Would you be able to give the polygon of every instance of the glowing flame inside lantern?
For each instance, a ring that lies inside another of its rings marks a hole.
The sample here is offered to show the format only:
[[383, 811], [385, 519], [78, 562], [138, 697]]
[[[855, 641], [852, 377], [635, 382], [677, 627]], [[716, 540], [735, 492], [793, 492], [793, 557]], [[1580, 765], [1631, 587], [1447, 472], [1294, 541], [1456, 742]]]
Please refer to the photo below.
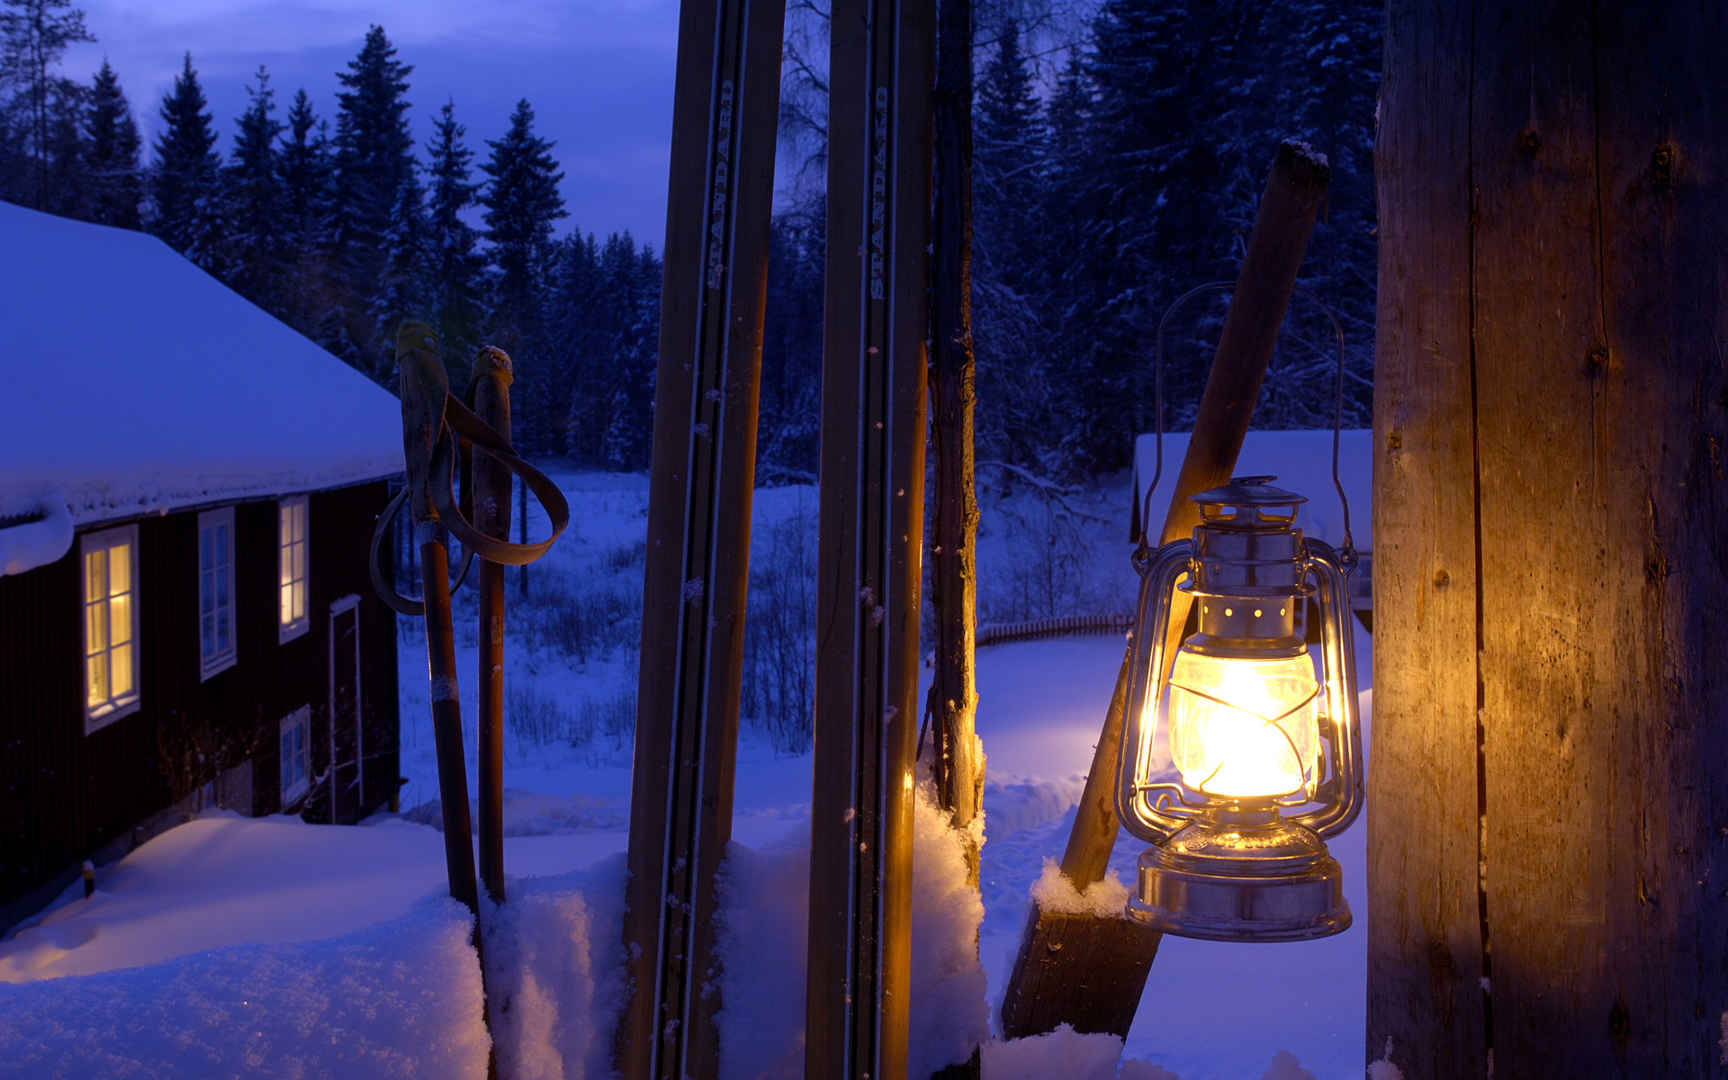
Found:
[[1279, 797], [1312, 788], [1318, 762], [1318, 683], [1308, 654], [1278, 658], [1226, 658], [1203, 655], [1184, 648], [1178, 651], [1170, 681], [1169, 732], [1172, 759], [1187, 788], [1209, 795], [1240, 798]]

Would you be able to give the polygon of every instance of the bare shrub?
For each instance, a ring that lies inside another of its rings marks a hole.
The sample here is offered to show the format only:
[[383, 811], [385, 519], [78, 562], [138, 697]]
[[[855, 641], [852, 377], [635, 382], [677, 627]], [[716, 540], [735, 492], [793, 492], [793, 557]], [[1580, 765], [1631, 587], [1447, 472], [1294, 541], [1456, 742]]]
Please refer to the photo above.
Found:
[[811, 746], [814, 685], [816, 584], [816, 514], [803, 500], [795, 511], [769, 529], [764, 543], [752, 556], [743, 663], [743, 711], [768, 735], [777, 752], [802, 753]]

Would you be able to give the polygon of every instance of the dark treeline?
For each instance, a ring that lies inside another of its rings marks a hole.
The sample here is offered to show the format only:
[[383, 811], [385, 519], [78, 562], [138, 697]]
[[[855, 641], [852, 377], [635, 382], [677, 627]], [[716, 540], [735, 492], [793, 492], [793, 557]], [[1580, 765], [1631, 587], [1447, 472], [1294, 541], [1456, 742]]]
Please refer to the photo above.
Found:
[[[1154, 430], [1153, 355], [1156, 326], [1169, 304], [1198, 284], [1234, 280], [1276, 146], [1285, 138], [1303, 139], [1332, 164], [1330, 203], [1310, 242], [1299, 289], [1255, 414], [1256, 427], [1329, 427], [1333, 418], [1336, 351], [1325, 308], [1336, 313], [1347, 341], [1344, 423], [1363, 427], [1371, 406], [1375, 257], [1372, 149], [1383, 5], [1371, 0], [1103, 0], [1076, 42], [1050, 30], [1049, 5], [1036, 0], [978, 0], [975, 40], [974, 308], [979, 455], [1062, 479], [1114, 470], [1126, 464], [1134, 433]], [[809, 469], [815, 459], [814, 386], [818, 374], [822, 206], [814, 196], [775, 221], [764, 372], [764, 452], [767, 462]], [[1226, 306], [1225, 293], [1198, 297], [1171, 320], [1165, 368], [1166, 423], [1172, 431], [1190, 427]], [[819, 176], [822, 116], [819, 67], [796, 55], [790, 64], [783, 120]], [[818, 51], [827, 34], [819, 27], [788, 39]]]
[[[1332, 162], [1331, 203], [1310, 244], [1300, 290], [1256, 413], [1257, 427], [1330, 425], [1335, 353], [1321, 303], [1336, 313], [1349, 344], [1345, 423], [1368, 422], [1375, 274], [1372, 120], [1378, 80], [1382, 8], [1372, 0], [1103, 0], [1078, 42], [1052, 41], [1047, 25], [1026, 31], [1014, 15], [1038, 12], [1037, 3], [980, 3], [977, 56], [974, 276], [980, 455], [1063, 479], [1122, 467], [1134, 433], [1152, 430], [1153, 335], [1166, 306], [1196, 284], [1233, 279], [1278, 140], [1301, 137]], [[377, 26], [342, 73], [335, 116], [320, 117], [301, 88], [282, 107], [264, 69], [249, 89], [249, 106], [226, 135], [214, 127], [191, 56], [158, 108], [159, 135], [145, 147], [117, 75], [105, 64], [88, 85], [54, 74], [68, 44], [92, 39], [71, 0], [0, 0], [0, 198], [69, 216], [153, 232], [238, 291], [385, 385], [393, 378], [392, 327], [406, 313], [434, 321], [460, 386], [473, 345], [489, 340], [517, 357], [517, 439], [530, 453], [565, 453], [581, 464], [634, 469], [647, 466], [661, 277], [657, 253], [628, 235], [556, 234], [565, 213], [550, 142], [535, 134], [533, 107], [521, 100], [501, 137], [476, 147], [448, 101], [423, 147], [410, 138], [407, 95], [412, 71]], [[765, 482], [814, 476], [818, 433], [824, 205], [818, 191], [784, 205], [773, 221], [761, 409], [760, 470]], [[1190, 423], [1226, 299], [1201, 297], [1172, 322], [1165, 368], [1166, 421], [1173, 431]], [[788, 63], [785, 154], [820, 146], [821, 117], [809, 64]]]
[[517, 359], [515, 432], [529, 452], [567, 454], [583, 464], [638, 470], [647, 466], [661, 271], [655, 250], [628, 235], [554, 234], [565, 213], [551, 143], [536, 135], [533, 106], [519, 101], [502, 136], [476, 151], [451, 102], [439, 109], [429, 143], [416, 147], [408, 123], [411, 65], [403, 62], [381, 27], [373, 26], [339, 81], [336, 115], [319, 117], [305, 89], [298, 89], [283, 108], [264, 68], [248, 88], [249, 105], [226, 136], [214, 125], [191, 55], [158, 107], [158, 136], [146, 147], [119, 77], [106, 62], [88, 84], [56, 75], [56, 62], [70, 43], [94, 40], [70, 0], [0, 1], [0, 198], [65, 216], [151, 232], [231, 287], [385, 386], [394, 383], [393, 328], [405, 315], [426, 318], [439, 329], [454, 386], [466, 386], [472, 349], [482, 341], [502, 346]]

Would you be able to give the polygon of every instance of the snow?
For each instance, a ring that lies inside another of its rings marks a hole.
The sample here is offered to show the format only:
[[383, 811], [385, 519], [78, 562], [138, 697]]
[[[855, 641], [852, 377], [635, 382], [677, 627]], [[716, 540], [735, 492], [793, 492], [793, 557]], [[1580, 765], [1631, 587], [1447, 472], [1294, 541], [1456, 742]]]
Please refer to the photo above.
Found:
[[259, 497], [338, 486], [394, 474], [402, 470], [399, 405], [392, 395], [215, 280], [155, 238], [142, 233], [73, 221], [0, 202], [0, 331], [0, 351], [10, 364], [5, 423], [0, 424], [0, 499], [36, 498], [59, 486], [76, 525], [242, 497]]
[[[760, 852], [735, 842], [729, 850], [721, 881], [721, 1080], [797, 1080], [803, 1076], [804, 981], [808, 919], [809, 823], [807, 818]], [[915, 788], [910, 988], [909, 1076], [927, 1076], [945, 1065], [962, 1062], [989, 1036], [985, 978], [977, 951], [978, 931], [984, 912], [978, 897], [966, 884], [964, 836], [936, 805], [927, 775]]]
[[[150, 993], [218, 955], [234, 968], [280, 951], [286, 971], [323, 963], [319, 979], [337, 980], [350, 962], [362, 996], [392, 993], [355, 943], [400, 947], [394, 978], [475, 994], [443, 952], [429, 916], [445, 889], [422, 639], [409, 629], [401, 639], [403, 801], [411, 812], [353, 828], [310, 826], [293, 819], [206, 815], [157, 838], [99, 874], [90, 902], [74, 883], [54, 910], [0, 942], [0, 983], [0, 1023], [0, 1057], [25, 1043], [11, 1016], [86, 1034], [87, 1053], [157, 1053], [98, 1008], [87, 1024], [82, 986], [125, 987], [150, 1009]], [[619, 1009], [618, 925], [631, 763], [629, 733], [598, 729], [536, 743], [510, 720], [509, 688], [531, 688], [568, 720], [631, 693], [637, 676], [630, 647], [606, 643], [639, 634], [636, 625], [604, 626], [612, 609], [587, 606], [606, 589], [639, 604], [647, 484], [642, 476], [553, 472], [575, 507], [572, 533], [531, 570], [535, 602], [556, 610], [581, 599], [584, 625], [617, 632], [576, 656], [523, 640], [540, 610], [511, 596], [505, 780], [510, 901], [488, 927], [486, 960], [495, 993], [510, 1003], [497, 1028], [499, 1052], [523, 1076], [595, 1077]], [[922, 1064], [949, 1056], [985, 1028], [1005, 983], [1034, 894], [1050, 895], [1045, 866], [1063, 850], [1124, 647], [1117, 635], [1005, 643], [978, 652], [979, 734], [989, 754], [980, 901], [961, 887], [960, 840], [923, 794], [915, 817], [914, 1046]], [[1084, 1080], [1089, 1061], [1119, 1080], [1246, 1080], [1267, 1075], [1361, 1080], [1367, 896], [1364, 822], [1331, 842], [1358, 925], [1338, 937], [1297, 944], [1229, 945], [1165, 937], [1127, 1043], [1069, 1032], [983, 1047], [987, 1080], [1056, 1075]], [[744, 1080], [801, 1075], [811, 755], [777, 752], [761, 728], [748, 719], [741, 732], [733, 839], [721, 880], [721, 948], [734, 960], [721, 971], [722, 1076]], [[1127, 604], [1133, 580], [1122, 529], [1099, 529], [1077, 575], [1109, 574], [1092, 601]], [[156, 1014], [157, 1025], [185, 1027], [187, 1056], [156, 1071], [200, 1075], [197, 1054], [240, 1054], [243, 1041], [225, 1048], [194, 1011]], [[810, 507], [807, 487], [757, 492], [757, 531]], [[457, 612], [458, 672], [472, 673], [478, 664], [471, 606]], [[1132, 880], [1140, 845], [1122, 836], [1111, 859], [1112, 889]], [[432, 1060], [429, 1042], [415, 1061], [422, 1075], [466, 1075], [447, 1058]], [[1285, 458], [1305, 459], [1316, 441], [1313, 433], [1286, 433]], [[1368, 636], [1357, 631], [1358, 662], [1364, 687], [1372, 680]], [[981, 558], [1005, 561], [1014, 551], [999, 532]], [[381, 1011], [374, 1036], [380, 1045], [401, 1034]], [[1127, 491], [1119, 484], [1096, 503], [1126, 509]], [[1329, 475], [1329, 434], [1319, 432], [1319, 469]], [[459, 680], [472, 732], [473, 677]], [[1399, 1080], [1389, 1051], [1372, 1078]], [[307, 1076], [356, 1070], [309, 1065]]]
[[253, 1075], [263, 1070], [278, 1076], [458, 1077], [484, 1074], [488, 1044], [481, 1016], [480, 973], [469, 939], [468, 913], [452, 899], [432, 897], [398, 918], [319, 944], [243, 945], [195, 953], [172, 962], [22, 986], [0, 986], [0, 1074], [24, 1077], [197, 1077]]
[[501, 1006], [493, 1014], [500, 1075], [517, 1080], [599, 1080], [610, 1075], [611, 1037], [623, 998], [621, 904], [625, 874], [623, 857], [614, 855], [587, 872], [536, 879], [512, 879], [506, 882], [506, 903], [497, 907], [484, 900], [486, 989]]
[[[1045, 1080], [1052, 1077], [1062, 1077], [1066, 1080], [1116, 1080], [1122, 1047], [1122, 1040], [1108, 1034], [1078, 1034], [1066, 1023], [1052, 1032], [1023, 1039], [986, 1045], [981, 1054], [984, 1080]], [[1144, 1080], [1178, 1080], [1171, 1073], [1157, 1071], [1133, 1073]]]
[[[1393, 1046], [1392, 1038], [1388, 1036], [1382, 1058], [1368, 1065], [1367, 1070], [1368, 1080], [1404, 1080], [1403, 1072], [1391, 1061]], [[1728, 1014], [1724, 1016], [1724, 1040], [1728, 1043]], [[1728, 1065], [1728, 1052], [1726, 1050], [1724, 1063]], [[1490, 1077], [1492, 1072], [1490, 1055]]]
[[[55, 488], [36, 497], [0, 498], [0, 576], [20, 574], [57, 561], [69, 551], [74, 537], [74, 526], [62, 489]], [[15, 523], [6, 526], [8, 519]]]
[[1111, 869], [1104, 878], [1088, 885], [1082, 892], [1062, 873], [1056, 859], [1046, 858], [1039, 878], [1033, 885], [1029, 896], [1040, 911], [1059, 914], [1086, 915], [1098, 918], [1124, 918], [1129, 890]]

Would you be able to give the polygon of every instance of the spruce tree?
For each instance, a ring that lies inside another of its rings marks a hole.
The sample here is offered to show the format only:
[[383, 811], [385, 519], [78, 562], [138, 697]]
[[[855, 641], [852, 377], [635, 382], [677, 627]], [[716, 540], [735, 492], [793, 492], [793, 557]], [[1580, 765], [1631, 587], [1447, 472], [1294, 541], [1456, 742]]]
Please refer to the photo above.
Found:
[[304, 88], [299, 90], [291, 103], [276, 155], [280, 192], [282, 250], [284, 254], [284, 274], [275, 311], [289, 325], [321, 343], [329, 343], [337, 328], [331, 320], [335, 305], [329, 300], [334, 287], [328, 257], [332, 228], [332, 166], [325, 124], [317, 117]]
[[393, 333], [379, 340], [371, 303], [382, 288], [388, 260], [386, 239], [403, 185], [408, 181], [414, 167], [406, 96], [413, 67], [396, 60], [397, 52], [380, 26], [372, 25], [359, 52], [338, 79], [343, 89], [339, 92], [335, 142], [333, 261], [339, 277], [342, 339], [334, 343], [338, 354], [384, 383], [394, 370]]
[[[400, 185], [384, 237], [384, 264], [379, 286], [370, 298], [374, 341], [393, 341], [396, 328], [404, 318], [425, 318], [429, 309], [428, 269], [430, 264], [430, 250], [423, 191], [412, 171]], [[465, 385], [469, 358], [464, 350], [454, 347], [455, 343], [444, 342], [444, 361], [453, 366], [453, 387]]]
[[481, 198], [491, 261], [497, 273], [490, 339], [513, 354], [524, 354], [518, 372], [524, 445], [539, 450], [557, 447], [555, 418], [565, 415], [563, 403], [550, 400], [556, 383], [546, 375], [544, 363], [549, 351], [542, 305], [542, 285], [550, 256], [554, 222], [567, 215], [558, 186], [562, 178], [551, 153], [553, 143], [533, 133], [534, 110], [526, 99], [519, 100], [504, 138], [486, 141], [492, 153], [482, 167], [488, 178]]
[[0, 0], [0, 84], [9, 82], [20, 87], [19, 96], [23, 119], [14, 130], [22, 138], [23, 152], [31, 166], [22, 191], [14, 192], [30, 205], [46, 209], [50, 200], [50, 169], [54, 150], [57, 95], [67, 93], [67, 81], [50, 74], [69, 44], [96, 41], [86, 28], [82, 10], [71, 7], [70, 0]]
[[447, 358], [460, 356], [465, 360], [468, 350], [478, 342], [485, 306], [485, 259], [479, 249], [479, 234], [462, 215], [478, 203], [479, 185], [471, 180], [472, 152], [465, 143], [466, 128], [454, 119], [453, 102], [445, 103], [435, 124], [433, 139], [426, 146], [430, 184], [428, 199], [428, 297]]
[[1037, 277], [1036, 255], [1039, 226], [1041, 164], [1044, 153], [1043, 119], [1033, 88], [1030, 68], [1020, 46], [1020, 31], [1017, 19], [1004, 19], [994, 53], [986, 65], [978, 87], [975, 112], [975, 197], [977, 205], [975, 247], [979, 275], [1022, 295]]
[[90, 188], [89, 217], [95, 222], [131, 229], [141, 229], [140, 207], [142, 188], [140, 161], [141, 140], [129, 103], [110, 64], [105, 58], [90, 87], [88, 110], [84, 120]]
[[275, 119], [274, 92], [270, 87], [268, 71], [260, 65], [255, 77], [255, 85], [247, 87], [249, 105], [239, 119], [231, 159], [225, 170], [228, 232], [232, 258], [231, 284], [242, 295], [271, 311], [280, 307], [277, 296], [285, 270], [282, 189], [275, 144], [283, 126]]
[[154, 145], [153, 178], [154, 212], [150, 230], [207, 270], [218, 274], [222, 268], [221, 245], [223, 234], [220, 160], [214, 150], [217, 138], [189, 52], [184, 55], [183, 69], [162, 101], [159, 114], [164, 126]]

